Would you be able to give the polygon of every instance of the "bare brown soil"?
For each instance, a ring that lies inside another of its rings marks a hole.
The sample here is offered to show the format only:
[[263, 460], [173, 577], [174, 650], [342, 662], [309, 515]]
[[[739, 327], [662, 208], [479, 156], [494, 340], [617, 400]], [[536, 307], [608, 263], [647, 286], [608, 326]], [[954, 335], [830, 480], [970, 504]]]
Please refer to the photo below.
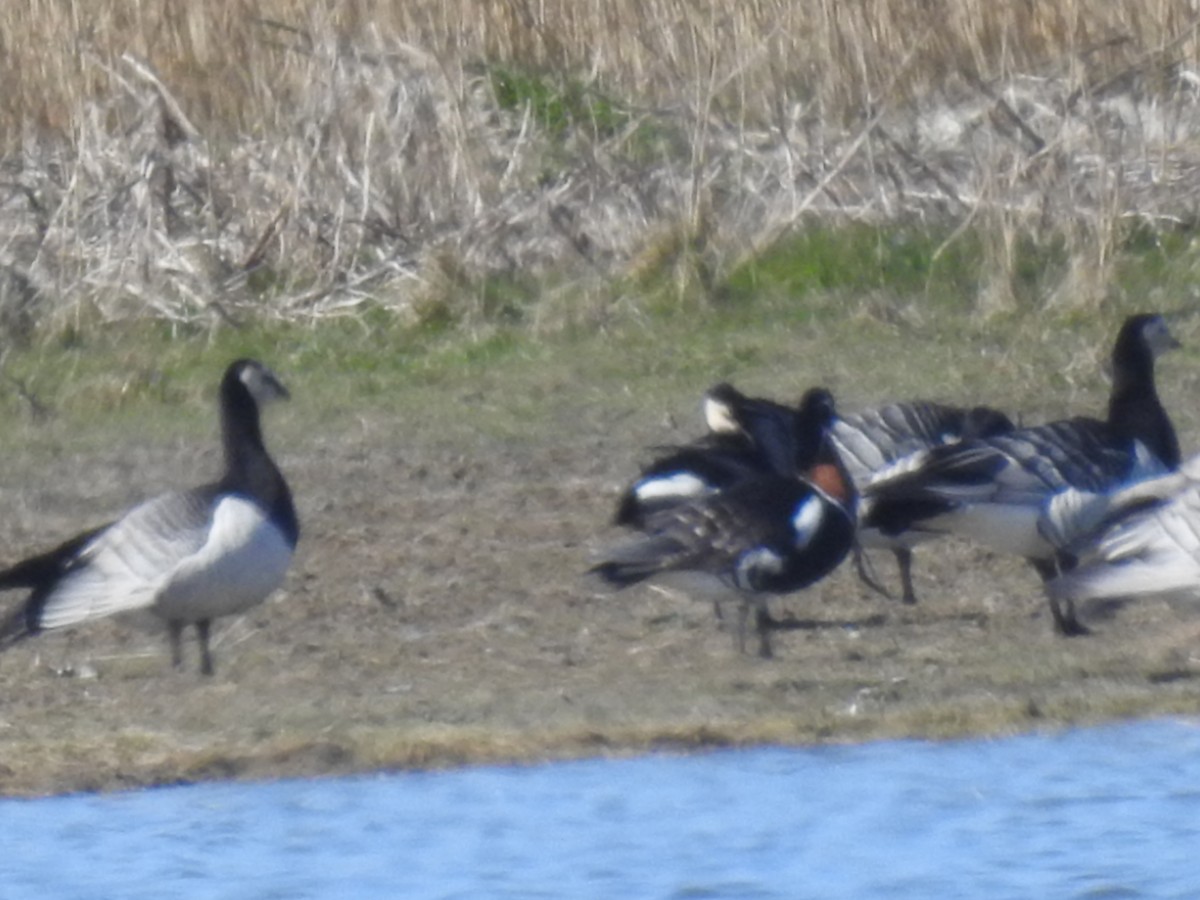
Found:
[[[461, 427], [440, 435], [380, 412], [347, 419], [336, 433], [315, 437], [280, 414], [268, 431], [296, 493], [304, 527], [301, 548], [285, 589], [255, 611], [218, 629], [215, 678], [170, 670], [164, 636], [121, 621], [106, 621], [25, 642], [0, 656], [0, 793], [25, 794], [116, 788], [204, 779], [304, 775], [773, 742], [808, 743], [904, 736], [995, 734], [1124, 716], [1200, 709], [1194, 626], [1167, 606], [1147, 603], [1123, 610], [1087, 639], [1055, 638], [1037, 580], [1025, 567], [955, 543], [932, 544], [918, 554], [920, 605], [909, 609], [867, 593], [847, 567], [811, 591], [778, 601], [774, 612], [794, 617], [794, 628], [776, 635], [777, 660], [741, 656], [707, 604], [671, 590], [641, 586], [616, 595], [595, 593], [580, 577], [594, 551], [620, 536], [605, 527], [616, 492], [642, 448], [675, 435], [662, 425], [564, 404], [547, 438], [495, 440]], [[40, 548], [155, 491], [194, 480], [216, 467], [216, 449], [189, 437], [143, 445], [131, 436], [127, 444], [10, 459], [3, 487], [10, 514], [0, 525], [0, 544], [10, 556]], [[895, 578], [889, 559], [875, 559], [881, 578]]]

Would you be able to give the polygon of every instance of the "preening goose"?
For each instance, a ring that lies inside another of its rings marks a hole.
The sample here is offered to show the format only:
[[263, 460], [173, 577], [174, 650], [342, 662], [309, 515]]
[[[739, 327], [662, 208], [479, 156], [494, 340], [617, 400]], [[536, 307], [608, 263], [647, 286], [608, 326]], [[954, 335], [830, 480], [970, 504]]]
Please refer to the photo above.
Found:
[[794, 472], [797, 450], [792, 432], [795, 411], [783, 405], [746, 396], [727, 383], [719, 383], [705, 392], [702, 407], [708, 433], [690, 443], [659, 448], [659, 455], [643, 468], [636, 479], [621, 495], [613, 521], [615, 525], [641, 529], [654, 514], [672, 506], [706, 497], [746, 480], [768, 473], [787, 475]]
[[856, 493], [826, 435], [836, 415], [831, 394], [819, 388], [808, 391], [797, 412], [788, 417], [797, 454], [791, 474], [764, 473], [742, 481], [720, 492], [661, 509], [647, 518], [644, 537], [614, 551], [590, 571], [618, 589], [668, 571], [688, 571], [708, 576], [736, 592], [741, 599], [738, 635], [739, 647], [744, 650], [745, 620], [753, 606], [761, 656], [772, 656], [766, 603], [770, 595], [788, 593], [809, 586], [833, 570], [848, 554], [853, 544]]
[[238, 613], [264, 600], [282, 581], [298, 540], [299, 528], [290, 490], [264, 446], [260, 424], [260, 405], [289, 394], [269, 369], [255, 360], [241, 359], [229, 365], [220, 384], [220, 412], [226, 470], [218, 481], [184, 491], [167, 493], [138, 505], [117, 520], [75, 536], [49, 552], [29, 558], [0, 573], [0, 589], [30, 588], [31, 594], [0, 628], [0, 647], [43, 631], [71, 626], [102, 616], [149, 608], [167, 622], [174, 666], [182, 665], [182, 629], [191, 623], [197, 630], [203, 674], [214, 672], [208, 636], [213, 618]]
[[[1015, 427], [1005, 414], [989, 407], [979, 406], [970, 409], [924, 401], [903, 401], [839, 418], [831, 432], [833, 443], [860, 493], [881, 472], [906, 457], [933, 447], [953, 443], [972, 437], [987, 437], [1012, 431]], [[889, 536], [867, 522], [860, 522], [858, 541], [861, 546], [883, 548], [891, 551], [896, 559], [902, 582], [902, 602], [915, 605], [917, 599], [912, 579], [912, 549], [917, 543], [935, 536], [914, 531]], [[860, 575], [871, 587], [875, 586], [860, 568]]]
[[[999, 551], [1028, 558], [1045, 580], [1056, 573], [1056, 550], [1039, 529], [1039, 521], [1050, 498], [1064, 490], [1106, 491], [1178, 467], [1179, 449], [1174, 429], [1157, 395], [1153, 365], [1157, 355], [1177, 345], [1160, 315], [1139, 315], [1128, 318], [1119, 332], [1112, 354], [1113, 381], [1106, 420], [1075, 418], [985, 438], [974, 438], [930, 449], [902, 460], [876, 477], [863, 491], [863, 521], [893, 537], [909, 531], [961, 534]], [[1051, 604], [1057, 630], [1066, 635], [1084, 632], [1074, 617]]]

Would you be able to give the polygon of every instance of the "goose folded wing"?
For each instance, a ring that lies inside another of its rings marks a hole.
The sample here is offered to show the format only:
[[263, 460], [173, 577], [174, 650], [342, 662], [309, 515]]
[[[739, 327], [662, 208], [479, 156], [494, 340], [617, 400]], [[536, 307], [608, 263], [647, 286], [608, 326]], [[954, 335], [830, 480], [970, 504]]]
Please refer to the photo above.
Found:
[[1054, 495], [1049, 501], [1038, 522], [1039, 533], [1058, 550], [1078, 553], [1095, 543], [1105, 531], [1133, 515], [1161, 507], [1194, 482], [1182, 473], [1170, 473], [1105, 492], [1089, 491], [1069, 488]]
[[662, 447], [658, 448], [659, 455], [643, 469], [637, 480], [625, 490], [619, 499], [613, 521], [617, 525], [643, 528], [651, 515], [669, 507], [703, 498], [761, 473], [764, 465], [754, 448], [740, 435], [711, 435], [695, 444]]
[[61, 578], [40, 596], [34, 598], [36, 626], [46, 629], [64, 627], [91, 619], [153, 606], [161, 587], [181, 563], [201, 550], [209, 538], [212, 519], [212, 490], [202, 488], [189, 491], [163, 495], [137, 506], [83, 547]]
[[1193, 485], [1168, 502], [1143, 511], [1135, 512], [1108, 530], [1096, 546], [1094, 557], [1109, 563], [1118, 563], [1134, 559], [1143, 559], [1162, 554], [1188, 556], [1200, 561], [1200, 485]]
[[1194, 596], [1200, 588], [1200, 487], [1191, 487], [1165, 505], [1132, 514], [1113, 527], [1095, 544], [1084, 553], [1077, 567], [1046, 585], [1052, 597], [1072, 600], [1182, 594]]
[[1012, 466], [1012, 460], [998, 448], [979, 442], [963, 442], [958, 444], [934, 447], [902, 458], [879, 472], [864, 489], [864, 496], [908, 501], [935, 500], [950, 502], [977, 502], [989, 499], [999, 490], [999, 477]]

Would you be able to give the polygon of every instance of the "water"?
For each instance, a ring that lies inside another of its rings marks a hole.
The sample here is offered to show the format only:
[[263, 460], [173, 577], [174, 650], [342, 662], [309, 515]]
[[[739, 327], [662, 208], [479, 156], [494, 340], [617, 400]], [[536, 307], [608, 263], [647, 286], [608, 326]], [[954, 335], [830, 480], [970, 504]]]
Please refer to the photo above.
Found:
[[796, 898], [1067, 897], [1200, 897], [1200, 724], [1165, 721], [992, 741], [894, 742], [835, 748], [732, 751], [685, 757], [674, 756], [260, 784], [215, 784], [112, 795], [0, 801], [0, 898], [393, 898]]

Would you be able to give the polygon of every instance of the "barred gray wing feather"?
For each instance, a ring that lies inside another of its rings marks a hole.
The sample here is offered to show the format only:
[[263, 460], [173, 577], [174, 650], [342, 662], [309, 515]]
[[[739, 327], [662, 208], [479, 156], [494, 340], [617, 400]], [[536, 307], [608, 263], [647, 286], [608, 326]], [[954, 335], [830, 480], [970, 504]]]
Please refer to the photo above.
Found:
[[1168, 503], [1130, 516], [1113, 527], [1087, 552], [1077, 568], [1054, 580], [1048, 586], [1051, 595], [1060, 599], [1078, 600], [1118, 598], [1151, 595], [1189, 594], [1194, 597], [1200, 592], [1200, 485], [1192, 485]]
[[190, 491], [166, 494], [137, 506], [88, 544], [64, 576], [41, 599], [37, 625], [44, 629], [58, 628], [113, 614], [152, 606], [161, 586], [180, 562], [195, 553], [205, 544], [211, 524], [212, 490], [201, 488]]

